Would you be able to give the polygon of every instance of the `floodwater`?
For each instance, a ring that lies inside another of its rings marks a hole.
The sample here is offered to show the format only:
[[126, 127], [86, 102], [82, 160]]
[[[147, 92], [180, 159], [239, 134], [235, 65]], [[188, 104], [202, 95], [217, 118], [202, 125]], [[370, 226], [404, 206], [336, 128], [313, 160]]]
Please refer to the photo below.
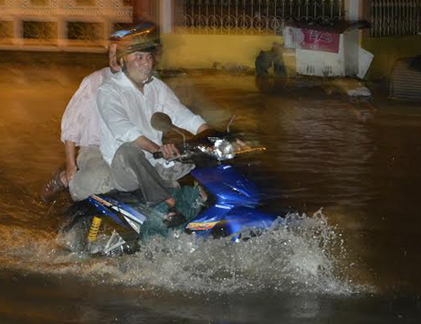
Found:
[[164, 76], [165, 80], [191, 109], [200, 114], [213, 126], [223, 128], [233, 114], [237, 116], [232, 127], [243, 132], [247, 140], [268, 147], [265, 152], [251, 153], [237, 158], [237, 167], [258, 184], [268, 194], [268, 207], [274, 211], [290, 205], [300, 212], [301, 225], [293, 229], [279, 229], [238, 244], [223, 239], [198, 243], [190, 236], [181, 233], [165, 239], [158, 237], [151, 241], [137, 254], [114, 259], [94, 258], [73, 254], [66, 250], [56, 232], [69, 201], [65, 195], [55, 206], [45, 205], [38, 200], [41, 188], [56, 167], [63, 163], [63, 148], [59, 140], [61, 116], [68, 101], [84, 76], [106, 65], [106, 59], [99, 55], [0, 52], [0, 240], [0, 323], [339, 323], [419, 323], [421, 318], [421, 255], [420, 251], [421, 221], [419, 209], [421, 176], [421, 104], [388, 102], [383, 92], [377, 92], [371, 102], [352, 102], [329, 82], [319, 83], [300, 80], [256, 82], [253, 76], [190, 73]]

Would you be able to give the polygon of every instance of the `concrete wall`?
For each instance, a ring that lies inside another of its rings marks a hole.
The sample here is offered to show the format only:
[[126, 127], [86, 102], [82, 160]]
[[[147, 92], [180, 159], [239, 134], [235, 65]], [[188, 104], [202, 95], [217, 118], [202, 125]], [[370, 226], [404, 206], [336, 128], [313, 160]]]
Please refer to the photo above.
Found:
[[222, 64], [228, 64], [233, 63], [246, 66], [253, 69], [256, 57], [261, 50], [270, 50], [273, 42], [283, 43], [283, 38], [280, 36], [259, 36], [237, 35], [209, 35], [177, 34], [171, 34], [163, 35], [164, 55], [161, 63], [163, 68], [184, 68], [203, 69], [212, 68], [214, 62], [218, 62]]
[[[366, 77], [368, 80], [376, 80], [384, 78], [389, 80], [393, 66], [397, 59], [421, 55], [421, 36], [417, 35], [413, 36], [402, 36], [380, 37], [370, 37], [370, 33], [368, 29], [360, 32], [360, 46], [374, 55], [374, 58]], [[360, 5], [360, 18], [371, 22], [370, 1], [364, 1]]]
[[413, 57], [421, 54], [421, 36], [403, 36], [395, 37], [373, 38], [367, 36], [362, 38], [362, 47], [375, 55], [367, 76], [367, 78], [371, 80], [375, 80], [383, 78], [389, 78], [395, 61], [400, 58]]

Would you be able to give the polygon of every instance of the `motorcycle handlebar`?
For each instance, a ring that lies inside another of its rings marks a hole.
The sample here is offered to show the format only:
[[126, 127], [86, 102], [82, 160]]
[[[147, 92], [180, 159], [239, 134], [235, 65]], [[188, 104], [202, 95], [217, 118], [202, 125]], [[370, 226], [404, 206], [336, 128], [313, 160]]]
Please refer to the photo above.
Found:
[[[188, 140], [189, 145], [188, 143], [187, 147], [191, 148], [203, 142], [209, 142], [208, 137], [219, 137], [223, 138], [226, 134], [216, 131], [212, 129], [208, 129], [194, 136], [192, 139]], [[182, 154], [184, 153], [186, 148], [186, 143], [180, 144], [182, 143], [177, 143], [179, 144], [175, 144], [180, 153]], [[154, 159], [159, 159], [163, 158], [163, 155], [161, 151], [159, 151], [152, 154]]]
[[[163, 153], [162, 151], [158, 151], [153, 153], [152, 154], [154, 159], [159, 159], [164, 158]], [[181, 144], [175, 144], [176, 147], [180, 153], [184, 152], [185, 149], [183, 145]]]
[[164, 158], [163, 157], [163, 153], [160, 151], [156, 152], [153, 153], [153, 158], [156, 159]]

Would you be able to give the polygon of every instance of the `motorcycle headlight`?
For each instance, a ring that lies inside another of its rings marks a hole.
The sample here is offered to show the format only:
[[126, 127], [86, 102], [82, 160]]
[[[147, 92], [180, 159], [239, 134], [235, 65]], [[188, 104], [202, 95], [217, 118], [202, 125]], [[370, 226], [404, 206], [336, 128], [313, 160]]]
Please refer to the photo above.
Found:
[[235, 156], [235, 149], [233, 145], [233, 144], [226, 140], [222, 139], [219, 139], [214, 142], [214, 146], [212, 151], [212, 155], [218, 160], [223, 161], [221, 160], [226, 160], [233, 159]]

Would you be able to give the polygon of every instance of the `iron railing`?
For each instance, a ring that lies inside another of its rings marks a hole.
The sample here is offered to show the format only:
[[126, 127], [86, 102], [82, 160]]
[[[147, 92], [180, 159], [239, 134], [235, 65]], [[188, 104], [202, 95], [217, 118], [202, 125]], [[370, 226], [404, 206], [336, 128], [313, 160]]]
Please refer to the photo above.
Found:
[[11, 43], [13, 40], [13, 22], [7, 21], [0, 21], [0, 44], [3, 43]]
[[420, 18], [421, 8], [421, 0], [371, 0], [370, 9], [372, 27], [369, 34], [373, 37], [402, 36], [407, 35], [415, 35], [421, 31], [421, 22]]
[[344, 8], [344, 4], [345, 0], [183, 0], [183, 26], [189, 33], [232, 34], [273, 34], [280, 33], [284, 22], [290, 20], [327, 22], [341, 20], [345, 19]]
[[37, 46], [53, 46], [70, 47], [74, 46], [103, 47], [113, 26], [122, 23], [128, 23], [132, 21], [133, 11], [130, 0], [0, 0], [0, 46], [32, 47]]
[[29, 40], [29, 39], [36, 40], [42, 43], [50, 43], [54, 42], [57, 38], [57, 23], [53, 22], [26, 21], [23, 21], [23, 38]]

